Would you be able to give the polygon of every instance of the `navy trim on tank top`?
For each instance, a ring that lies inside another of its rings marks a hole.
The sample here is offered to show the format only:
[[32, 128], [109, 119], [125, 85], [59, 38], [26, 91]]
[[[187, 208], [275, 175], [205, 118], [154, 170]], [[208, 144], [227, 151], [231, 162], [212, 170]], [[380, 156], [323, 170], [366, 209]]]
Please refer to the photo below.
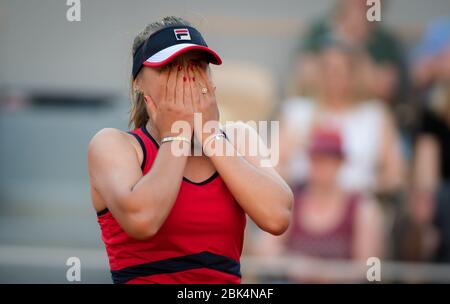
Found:
[[[143, 160], [141, 164], [141, 170], [143, 170], [145, 166], [147, 156], [147, 152], [143, 141], [139, 135], [134, 133], [130, 131], [126, 132], [132, 135], [136, 138], [140, 145], [143, 151]], [[199, 186], [205, 185], [211, 182], [216, 178], [220, 175], [219, 174], [216, 170], [210, 177], [203, 181], [199, 182], [194, 182], [183, 176], [183, 180], [191, 184]], [[140, 128], [143, 133], [153, 142], [158, 149], [159, 149], [159, 145], [158, 143], [147, 130], [144, 123]], [[105, 214], [109, 211], [108, 208], [106, 208], [96, 213], [98, 215], [96, 216], [101, 216]], [[226, 138], [226, 136], [225, 132], [223, 132], [225, 136]]]
[[143, 152], [143, 159], [141, 165], [141, 170], [144, 170], [144, 168], [146, 161], [147, 155], [144, 143], [140, 137], [136, 134], [130, 131], [126, 132], [134, 136], [139, 143]]
[[202, 251], [194, 254], [170, 258], [124, 268], [119, 270], [111, 270], [112, 277], [114, 284], [123, 284], [135, 278], [143, 277], [160, 274], [166, 274], [201, 268], [206, 268], [241, 277], [240, 266], [239, 262], [231, 258], [206, 251]]
[[153, 142], [158, 149], [159, 149], [159, 145], [158, 143], [148, 131], [145, 126], [145, 124], [141, 126], [141, 129], [144, 134]]
[[105, 214], [109, 211], [108, 208], [106, 208], [102, 210], [97, 212], [97, 214], [96, 212], [97, 216], [101, 216]]

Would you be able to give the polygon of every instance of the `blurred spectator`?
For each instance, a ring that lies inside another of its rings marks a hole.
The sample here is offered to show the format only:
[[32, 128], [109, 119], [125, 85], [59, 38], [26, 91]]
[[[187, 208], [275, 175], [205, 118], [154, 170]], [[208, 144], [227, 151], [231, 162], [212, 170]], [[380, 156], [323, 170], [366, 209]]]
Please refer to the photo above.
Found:
[[339, 182], [344, 189], [352, 191], [370, 192], [394, 192], [402, 187], [404, 176], [404, 163], [400, 147], [397, 131], [389, 112], [383, 104], [376, 100], [367, 100], [365, 96], [367, 73], [367, 60], [364, 52], [339, 41], [331, 40], [327, 45], [323, 47], [318, 57], [320, 81], [314, 98], [293, 98], [284, 103], [281, 112], [280, 162], [279, 171], [288, 181], [292, 185], [307, 180], [308, 175], [312, 173], [309, 167], [309, 160], [304, 148], [308, 145], [311, 130], [325, 122], [332, 124], [342, 132], [344, 150], [346, 158], [339, 173]]
[[227, 64], [219, 67], [212, 67], [214, 82], [217, 87], [216, 93], [216, 97], [220, 102], [221, 119], [222, 123], [229, 121], [256, 121], [267, 120], [273, 110], [276, 97], [276, 84], [272, 74], [267, 67], [245, 62], [234, 62], [230, 60]]
[[[315, 54], [319, 53], [330, 38], [339, 39], [352, 46], [365, 49], [374, 63], [371, 67], [374, 78], [370, 83], [374, 97], [386, 102], [394, 112], [398, 123], [403, 127], [402, 122], [407, 121], [403, 118], [405, 107], [403, 103], [406, 99], [406, 95], [408, 88], [408, 78], [403, 50], [400, 42], [392, 32], [382, 26], [380, 22], [369, 22], [366, 15], [368, 8], [366, 1], [356, 0], [338, 0], [330, 14], [315, 21], [308, 29], [301, 43], [296, 75], [297, 82], [296, 86], [307, 94], [314, 89], [314, 85], [316, 72], [314, 70]], [[385, 11], [386, 1], [382, 1], [383, 12]]]
[[[377, 203], [368, 197], [356, 192], [346, 192], [337, 182], [338, 171], [346, 156], [344, 152], [340, 135], [335, 129], [322, 128], [314, 132], [309, 150], [312, 168], [310, 176], [306, 185], [297, 188], [294, 192], [295, 199], [293, 219], [288, 232], [281, 238], [266, 238], [261, 250], [274, 254], [288, 253], [317, 258], [355, 260], [365, 261], [371, 256], [382, 257], [383, 238], [382, 217]], [[300, 275], [296, 278], [290, 279], [305, 281]]]
[[414, 82], [421, 109], [421, 121], [416, 140], [415, 151], [413, 183], [406, 215], [402, 222], [403, 226], [398, 228], [399, 248], [399, 258], [414, 260], [429, 260], [434, 257], [437, 261], [450, 262], [450, 19], [444, 19], [436, 22], [431, 25], [414, 53], [413, 60]]

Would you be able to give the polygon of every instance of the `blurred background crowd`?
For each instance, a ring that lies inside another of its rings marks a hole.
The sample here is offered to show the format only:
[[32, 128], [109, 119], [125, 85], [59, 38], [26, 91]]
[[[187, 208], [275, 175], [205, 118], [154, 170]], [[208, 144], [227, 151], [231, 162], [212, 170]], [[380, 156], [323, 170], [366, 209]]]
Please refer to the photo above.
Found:
[[[67, 22], [65, 1], [5, 1], [0, 1], [0, 245], [0, 282], [65, 282], [65, 259], [78, 255], [86, 267], [84, 282], [109, 282], [107, 263], [94, 212], [90, 204], [86, 166], [86, 146], [93, 134], [103, 127], [116, 127], [126, 131], [128, 109], [127, 86], [131, 61], [130, 48], [133, 37], [146, 23], [166, 15], [178, 15], [196, 24], [208, 42], [225, 60], [221, 67], [212, 67], [223, 120], [280, 120], [280, 159], [277, 169], [293, 189], [296, 202], [289, 232], [278, 238], [259, 231], [249, 220], [242, 270], [245, 282], [312, 282], [365, 281], [365, 275], [348, 278], [351, 263], [377, 257], [383, 262], [387, 282], [407, 282], [450, 281], [450, 95], [450, 3], [446, 0], [381, 0], [381, 22], [368, 22], [366, 14], [369, 7], [364, 0], [312, 1], [228, 1], [224, 2], [198, 1], [82, 1], [81, 22]], [[324, 275], [320, 264], [332, 261], [337, 267], [337, 274]], [[299, 267], [290, 272], [287, 257], [293, 257]]]

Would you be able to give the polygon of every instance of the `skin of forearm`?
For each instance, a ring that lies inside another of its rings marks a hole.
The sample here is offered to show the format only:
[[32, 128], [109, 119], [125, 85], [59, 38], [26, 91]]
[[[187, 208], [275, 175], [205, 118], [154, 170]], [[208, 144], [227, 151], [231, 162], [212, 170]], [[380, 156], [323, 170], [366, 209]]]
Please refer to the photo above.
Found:
[[413, 172], [414, 176], [414, 180], [413, 181], [416, 188], [422, 191], [426, 191], [431, 193], [434, 192], [438, 185], [439, 181], [440, 154], [435, 139], [428, 135], [424, 135], [419, 138], [416, 148], [415, 153], [414, 168]]
[[[134, 203], [127, 206], [134, 206], [130, 213], [138, 213], [142, 216], [152, 216], [151, 222], [157, 230], [164, 222], [168, 215], [179, 192], [184, 170], [187, 160], [187, 156], [175, 156], [171, 150], [173, 145], [180, 144], [176, 142], [162, 144], [159, 150], [151, 170], [148, 174], [141, 178], [131, 190], [131, 194], [129, 200]], [[190, 150], [189, 145], [183, 143], [183, 149]]]
[[244, 210], [258, 226], [272, 230], [272, 225], [279, 226], [285, 226], [290, 214], [289, 197], [290, 189], [289, 191], [267, 172], [257, 168], [236, 151], [234, 147], [228, 140], [222, 139], [226, 149], [232, 149], [232, 156], [223, 156], [215, 155], [209, 150], [211, 160], [227, 186], [233, 195]]

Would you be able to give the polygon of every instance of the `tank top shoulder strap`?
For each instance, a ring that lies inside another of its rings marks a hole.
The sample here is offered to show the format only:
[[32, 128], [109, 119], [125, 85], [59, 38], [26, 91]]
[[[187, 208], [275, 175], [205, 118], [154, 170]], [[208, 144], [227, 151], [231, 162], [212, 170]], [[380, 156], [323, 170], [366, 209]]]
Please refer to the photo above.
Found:
[[141, 169], [144, 175], [149, 171], [152, 165], [157, 153], [159, 146], [155, 139], [150, 135], [144, 124], [140, 127], [127, 132], [134, 136], [139, 143], [142, 149], [143, 153], [143, 160], [141, 164]]

